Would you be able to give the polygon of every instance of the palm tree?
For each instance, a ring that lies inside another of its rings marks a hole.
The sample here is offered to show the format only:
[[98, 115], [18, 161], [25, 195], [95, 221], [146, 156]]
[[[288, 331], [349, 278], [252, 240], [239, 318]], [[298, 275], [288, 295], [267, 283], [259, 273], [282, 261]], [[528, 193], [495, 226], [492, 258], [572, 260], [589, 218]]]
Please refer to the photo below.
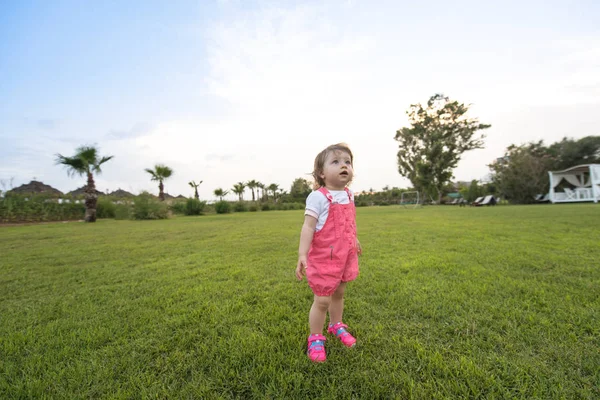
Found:
[[114, 157], [112, 156], [99, 157], [98, 150], [95, 146], [82, 146], [76, 149], [76, 154], [72, 157], [66, 157], [60, 154], [56, 154], [56, 164], [61, 164], [67, 167], [67, 172], [70, 177], [75, 174], [82, 175], [86, 174], [87, 178], [87, 184], [85, 187], [85, 203], [86, 209], [85, 218], [85, 222], [96, 222], [96, 213], [97, 197], [93, 173], [101, 174], [101, 165]]
[[259, 182], [255, 180], [251, 180], [246, 183], [246, 186], [251, 189], [252, 193], [252, 200], [253, 202], [256, 200], [255, 195], [254, 189], [257, 189], [257, 193], [258, 195]]
[[234, 184], [232, 191], [239, 196], [239, 201], [242, 201], [243, 199], [243, 194], [246, 187], [245, 183], [241, 182], [236, 183], [238, 184]]
[[277, 197], [277, 192], [279, 189], [279, 185], [277, 184], [271, 184], [266, 188], [269, 192], [270, 190], [273, 194], [274, 201], [276, 201]]
[[193, 182], [195, 181], [191, 181], [190, 180], [189, 185], [194, 188], [194, 195], [196, 200], [199, 200], [198, 189], [199, 185], [203, 183], [203, 181], [199, 181], [198, 183]]
[[160, 201], [164, 201], [165, 197], [163, 192], [164, 188], [163, 181], [170, 177], [173, 173], [173, 170], [167, 166], [162, 164], [155, 164], [154, 170], [150, 169], [145, 169], [145, 171], [151, 175], [151, 181], [159, 181], [159, 197]]
[[[263, 196], [264, 198], [264, 193], [265, 185], [263, 183], [259, 182], [257, 182], [257, 188], [260, 188], [261, 190], [261, 195], [257, 197], [262, 200]], [[257, 189], [257, 193], [258, 195], [258, 191]]]
[[229, 192], [230, 191], [225, 191], [221, 188], [219, 188], [214, 190], [214, 195], [220, 198], [220, 201], [223, 201], [223, 197], [226, 196]]

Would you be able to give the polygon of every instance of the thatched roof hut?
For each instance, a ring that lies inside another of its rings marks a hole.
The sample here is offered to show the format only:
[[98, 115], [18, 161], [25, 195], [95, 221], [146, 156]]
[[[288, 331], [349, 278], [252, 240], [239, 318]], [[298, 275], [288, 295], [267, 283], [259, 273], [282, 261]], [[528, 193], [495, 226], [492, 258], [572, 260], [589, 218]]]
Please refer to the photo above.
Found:
[[179, 199], [188, 199], [186, 197], [180, 194], [180, 195], [175, 198]]
[[[84, 196], [85, 194], [85, 190], [86, 186], [83, 186], [79, 188], [70, 192], [66, 193], [66, 195], [75, 197], [80, 196]], [[99, 195], [104, 195], [104, 193], [100, 191], [96, 190], [95, 191], [96, 195], [101, 196]]]
[[117, 197], [122, 198], [130, 197], [134, 197], [136, 196], [131, 193], [126, 191], [119, 188], [120, 189], [116, 190], [109, 194], [109, 196]]
[[58, 197], [63, 195], [63, 193], [57, 189], [54, 188], [41, 182], [32, 180], [29, 184], [24, 184], [16, 188], [9, 190], [8, 193], [27, 194], [47, 194]]

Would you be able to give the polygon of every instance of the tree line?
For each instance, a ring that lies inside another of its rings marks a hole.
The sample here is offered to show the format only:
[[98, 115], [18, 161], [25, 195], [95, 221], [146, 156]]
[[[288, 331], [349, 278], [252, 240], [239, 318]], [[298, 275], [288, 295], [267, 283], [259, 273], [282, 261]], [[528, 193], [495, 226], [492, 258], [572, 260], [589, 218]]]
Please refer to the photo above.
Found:
[[[414, 188], [426, 197], [436, 198], [439, 205], [445, 194], [456, 189], [452, 183], [453, 172], [465, 151], [483, 148], [485, 136], [481, 131], [491, 128], [490, 124], [480, 123], [478, 119], [468, 116], [469, 106], [441, 94], [435, 94], [424, 104], [412, 104], [406, 112], [410, 126], [397, 130], [394, 138], [398, 143], [397, 163], [399, 174], [409, 179]], [[549, 185], [548, 171], [556, 171], [582, 164], [600, 163], [600, 136], [588, 136], [578, 140], [567, 138], [547, 146], [541, 141], [509, 146], [503, 156], [499, 157], [488, 165], [491, 171], [491, 181], [483, 186], [474, 181], [468, 188], [463, 188], [462, 192], [468, 196], [484, 190], [491, 194], [495, 194], [513, 203], [534, 203], [536, 195], [548, 193]]]
[[512, 203], [533, 203], [536, 195], [549, 193], [549, 176], [548, 171], [560, 171], [578, 165], [600, 163], [600, 136], [587, 136], [577, 140], [566, 137], [559, 141], [548, 145], [541, 141], [509, 146], [503, 155], [488, 165], [492, 172], [492, 181], [498, 193]]
[[[414, 189], [422, 193], [423, 197], [437, 198], [439, 204], [450, 188], [454, 169], [466, 151], [483, 148], [485, 136], [481, 131], [490, 128], [490, 124], [480, 123], [478, 119], [468, 116], [469, 106], [441, 94], [435, 94], [424, 104], [412, 104], [406, 112], [410, 126], [397, 130], [394, 138], [398, 143], [399, 149], [397, 155], [398, 172], [411, 181]], [[492, 184], [486, 188], [514, 203], [532, 203], [537, 194], [548, 192], [549, 183], [548, 171], [564, 169], [579, 164], [600, 163], [600, 136], [589, 136], [578, 140], [565, 138], [546, 147], [542, 141], [507, 147], [503, 156], [490, 163], [489, 167], [492, 172]], [[97, 146], [78, 147], [72, 157], [56, 154], [56, 163], [67, 167], [67, 174], [86, 176], [87, 182], [84, 189], [85, 197], [85, 222], [94, 222], [96, 218], [97, 193], [93, 174], [100, 174], [102, 165], [111, 160], [114, 156], [100, 156]], [[246, 188], [251, 190], [253, 202], [258, 200], [291, 201], [303, 201], [311, 191], [311, 183], [305, 179], [299, 178], [292, 183], [290, 192], [286, 192], [276, 184], [266, 185], [256, 180], [235, 183], [230, 190], [242, 201]], [[158, 182], [159, 200], [165, 201], [164, 182], [174, 174], [173, 169], [163, 164], [156, 164], [153, 169], [145, 169], [152, 181]], [[229, 189], [218, 188], [212, 193], [222, 201], [224, 196], [230, 193]], [[194, 189], [194, 198], [199, 201], [198, 188], [203, 181], [190, 181], [189, 185]], [[469, 193], [478, 190], [472, 183]]]
[[[85, 208], [85, 222], [95, 222], [97, 217], [97, 207], [98, 197], [93, 174], [100, 174], [102, 165], [110, 160], [115, 156], [100, 156], [98, 147], [86, 145], [78, 148], [73, 156], [68, 157], [60, 154], [56, 155], [56, 164], [66, 166], [69, 176], [77, 175], [86, 176], [87, 182], [84, 188]], [[233, 185], [232, 192], [238, 195], [239, 201], [243, 201], [243, 195], [247, 187], [251, 190], [253, 202], [258, 200], [265, 201], [269, 200], [287, 202], [303, 201], [310, 192], [310, 182], [302, 178], [298, 178], [293, 182], [289, 193], [285, 191], [277, 184], [266, 185], [256, 180], [251, 180], [247, 182], [239, 182]], [[156, 164], [153, 169], [148, 168], [144, 170], [150, 175], [152, 181], [158, 182], [159, 193], [158, 197], [160, 201], [165, 201], [164, 182], [174, 174], [173, 169], [163, 164]], [[198, 188], [204, 181], [192, 181], [188, 183], [194, 190], [194, 198], [199, 202]], [[218, 188], [212, 193], [223, 202], [223, 197], [231, 192], [222, 188]]]

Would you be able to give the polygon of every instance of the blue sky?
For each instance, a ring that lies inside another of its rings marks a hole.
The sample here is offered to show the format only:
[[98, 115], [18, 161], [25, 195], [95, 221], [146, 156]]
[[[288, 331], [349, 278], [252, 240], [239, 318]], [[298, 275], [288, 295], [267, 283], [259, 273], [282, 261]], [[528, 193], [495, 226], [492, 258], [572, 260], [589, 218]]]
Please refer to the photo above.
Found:
[[466, 153], [454, 174], [457, 180], [481, 179], [488, 174], [487, 164], [500, 155], [509, 144], [544, 139], [548, 144], [565, 136], [576, 138], [600, 134], [600, 5], [593, 1], [530, 1], [526, 2], [436, 1], [425, 2], [379, 1], [278, 2], [224, 1], [55, 1], [47, 2], [7, 1], [0, 5], [0, 180], [17, 186], [36, 178], [65, 192], [84, 184], [81, 178], [70, 178], [61, 167], [54, 165], [54, 154], [70, 155], [82, 144], [98, 144], [102, 154], [114, 155], [97, 180], [99, 190], [157, 191], [144, 169], [163, 162], [176, 172], [166, 184], [168, 193], [190, 195], [189, 180], [201, 180], [200, 197], [211, 200], [214, 188], [229, 188], [236, 182], [254, 179], [288, 188], [295, 177], [308, 177], [315, 154], [328, 145], [340, 141], [348, 142], [356, 155], [354, 190], [409, 185], [396, 171], [394, 131], [406, 125], [405, 111], [411, 103], [424, 102], [437, 91], [472, 105], [472, 115], [493, 126], [487, 131], [486, 148]]

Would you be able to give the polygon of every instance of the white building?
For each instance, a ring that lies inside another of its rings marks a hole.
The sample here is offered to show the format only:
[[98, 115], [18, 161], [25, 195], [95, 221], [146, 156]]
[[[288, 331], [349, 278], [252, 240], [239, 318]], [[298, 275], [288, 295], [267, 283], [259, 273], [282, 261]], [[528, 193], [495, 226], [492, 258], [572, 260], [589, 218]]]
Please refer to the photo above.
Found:
[[[549, 171], [550, 186], [549, 199], [552, 203], [575, 202], [583, 202], [592, 201], [596, 204], [600, 199], [600, 164], [587, 164], [575, 166], [561, 171]], [[566, 182], [574, 188], [568, 188], [563, 185], [559, 188], [559, 184]]]

